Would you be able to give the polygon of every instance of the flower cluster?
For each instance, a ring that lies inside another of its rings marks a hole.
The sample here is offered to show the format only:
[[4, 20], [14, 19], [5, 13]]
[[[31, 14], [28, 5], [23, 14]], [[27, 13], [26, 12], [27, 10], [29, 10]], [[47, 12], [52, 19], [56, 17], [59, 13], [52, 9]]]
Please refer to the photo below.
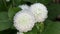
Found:
[[32, 6], [25, 5], [21, 5], [19, 6], [22, 10], [16, 13], [14, 17], [14, 26], [15, 26], [18, 31], [19, 29], [19, 32], [27, 32], [31, 30], [33, 29], [31, 28], [33, 28], [35, 23], [38, 22], [44, 22], [47, 17], [47, 13], [48, 13], [47, 9], [43, 4], [39, 3], [35, 3], [35, 4], [30, 5]]

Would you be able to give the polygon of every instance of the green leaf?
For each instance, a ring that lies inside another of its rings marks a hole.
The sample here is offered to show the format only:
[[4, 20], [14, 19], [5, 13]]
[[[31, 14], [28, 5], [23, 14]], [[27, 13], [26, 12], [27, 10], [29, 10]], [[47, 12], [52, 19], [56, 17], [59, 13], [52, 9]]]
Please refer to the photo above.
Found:
[[13, 18], [16, 13], [21, 9], [17, 7], [10, 7], [8, 11], [8, 16], [10, 21], [13, 21]]
[[40, 22], [36, 24], [37, 29], [40, 33], [43, 32], [44, 28], [44, 23]]
[[7, 12], [2, 12], [4, 11], [0, 12], [0, 31], [10, 28], [12, 24], [9, 22], [8, 16]]
[[41, 34], [43, 32], [44, 28], [44, 24], [42, 23], [36, 23], [34, 27], [33, 27], [31, 31], [24, 33], [27, 34]]
[[48, 20], [44, 23], [46, 23], [46, 26], [44, 32], [41, 34], [60, 34], [60, 22], [55, 22]]
[[33, 3], [40, 3], [47, 4], [52, 1], [50, 0], [23, 0], [25, 1]]
[[54, 20], [56, 17], [57, 16], [60, 14], [60, 4], [55, 4], [51, 3], [53, 4], [48, 5], [48, 9], [49, 11], [48, 15], [48, 19]]

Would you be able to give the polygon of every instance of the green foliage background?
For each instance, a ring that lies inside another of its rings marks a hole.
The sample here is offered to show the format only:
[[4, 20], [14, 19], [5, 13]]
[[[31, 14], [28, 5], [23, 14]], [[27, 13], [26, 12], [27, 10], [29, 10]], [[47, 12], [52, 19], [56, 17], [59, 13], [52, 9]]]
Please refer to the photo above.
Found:
[[[60, 34], [60, 21], [55, 21], [56, 17], [56, 16], [60, 14], [60, 4], [54, 3], [53, 4], [53, 0], [11, 0], [8, 2], [5, 0], [0, 0], [0, 34], [16, 34], [17, 31], [13, 25], [13, 18], [14, 14], [20, 10], [22, 9], [18, 8], [19, 5], [26, 4], [31, 5], [29, 4], [37, 3], [41, 3], [45, 5], [46, 5], [46, 6], [48, 10], [48, 17], [44, 23], [44, 26], [41, 26], [44, 27], [43, 32], [40, 33], [39, 29], [40, 30], [42, 29], [40, 28], [41, 29], [36, 28], [36, 26], [33, 28], [33, 30], [26, 33], [24, 34]], [[37, 26], [41, 27], [39, 25], [40, 25], [42, 24], [37, 24]]]

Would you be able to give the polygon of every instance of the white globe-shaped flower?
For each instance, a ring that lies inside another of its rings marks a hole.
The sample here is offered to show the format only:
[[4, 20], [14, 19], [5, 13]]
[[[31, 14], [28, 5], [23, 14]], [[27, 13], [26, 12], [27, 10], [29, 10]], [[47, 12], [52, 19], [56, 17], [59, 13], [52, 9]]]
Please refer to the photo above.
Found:
[[37, 22], [41, 22], [45, 21], [45, 20], [47, 17], [47, 13], [48, 13], [47, 9], [43, 4], [39, 3], [34, 3], [36, 4], [31, 5], [30, 10], [35, 16]]
[[23, 5], [19, 5], [19, 9], [20, 8], [23, 10], [29, 9], [29, 6], [25, 4]]
[[17, 32], [17, 34], [25, 34], [22, 32]]
[[21, 32], [26, 32], [32, 30], [33, 27], [35, 23], [35, 19], [33, 14], [28, 11], [30, 10], [23, 10], [21, 11], [20, 11], [17, 13], [16, 14], [14, 17], [14, 25], [18, 31], [19, 30]]

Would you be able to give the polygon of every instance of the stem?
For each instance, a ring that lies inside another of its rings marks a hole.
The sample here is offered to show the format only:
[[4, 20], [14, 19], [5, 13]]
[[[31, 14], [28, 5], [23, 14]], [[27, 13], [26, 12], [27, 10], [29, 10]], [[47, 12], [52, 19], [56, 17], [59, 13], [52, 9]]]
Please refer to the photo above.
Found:
[[5, 0], [3, 0], [3, 2], [6, 8], [7, 8], [7, 5]]
[[44, 23], [42, 22], [38, 23], [37, 22], [36, 26], [38, 30], [40, 33], [41, 34], [43, 32], [44, 28]]
[[14, 0], [12, 0], [12, 5], [14, 8], [15, 4]]

